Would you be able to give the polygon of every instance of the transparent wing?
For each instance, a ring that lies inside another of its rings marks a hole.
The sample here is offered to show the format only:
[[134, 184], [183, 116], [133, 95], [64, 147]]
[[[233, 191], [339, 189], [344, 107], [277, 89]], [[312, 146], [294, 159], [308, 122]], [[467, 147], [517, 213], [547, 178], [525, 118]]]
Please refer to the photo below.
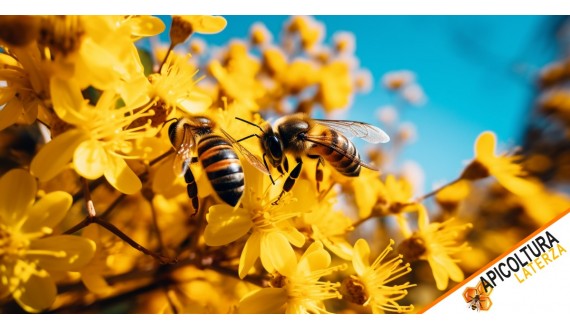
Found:
[[268, 170], [259, 158], [258, 158], [250, 152], [238, 142], [228, 133], [224, 130], [220, 129], [225, 136], [232, 144], [250, 164], [259, 170], [263, 173], [268, 175], [270, 174]]
[[330, 148], [341, 154], [346, 157], [360, 164], [362, 166], [376, 171], [379, 170], [375, 167], [366, 163], [352, 155], [347, 153], [346, 151], [336, 145], [334, 140], [329, 137], [325, 137], [318, 135], [306, 135], [304, 140], [326, 147]]
[[175, 174], [180, 177], [184, 175], [188, 169], [192, 158], [191, 152], [195, 144], [195, 140], [190, 128], [185, 127], [181, 129], [183, 129], [181, 141], [180, 145], [176, 147], [176, 152], [173, 164], [173, 169]]
[[390, 141], [389, 136], [381, 129], [375, 126], [366, 123], [354, 121], [338, 120], [329, 120], [313, 119], [313, 121], [320, 125], [326, 126], [339, 132], [348, 137], [355, 137], [360, 138], [368, 142], [376, 144], [377, 143], [385, 143]]

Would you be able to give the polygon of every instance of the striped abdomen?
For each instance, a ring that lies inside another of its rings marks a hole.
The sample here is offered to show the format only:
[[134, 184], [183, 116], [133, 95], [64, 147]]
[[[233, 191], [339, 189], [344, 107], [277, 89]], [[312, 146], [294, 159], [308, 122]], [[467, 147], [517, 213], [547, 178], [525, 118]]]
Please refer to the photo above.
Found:
[[361, 169], [359, 153], [353, 143], [344, 136], [333, 130], [325, 130], [320, 134], [324, 137], [331, 140], [333, 145], [339, 150], [342, 150], [342, 153], [327, 145], [314, 144], [310, 150], [311, 155], [314, 153], [320, 156], [340, 173], [346, 176], [353, 177], [359, 176], [360, 171]]
[[239, 202], [244, 190], [244, 173], [239, 159], [230, 142], [218, 135], [210, 134], [212, 135], [202, 136], [198, 143], [198, 157], [207, 176], [214, 190], [221, 199], [229, 205], [234, 206]]

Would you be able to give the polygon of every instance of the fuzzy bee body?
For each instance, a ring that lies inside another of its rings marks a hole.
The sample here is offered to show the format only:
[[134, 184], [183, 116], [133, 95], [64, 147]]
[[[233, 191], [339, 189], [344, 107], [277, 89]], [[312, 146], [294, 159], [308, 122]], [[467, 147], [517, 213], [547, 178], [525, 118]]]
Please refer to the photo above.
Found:
[[244, 173], [238, 155], [234, 150], [232, 144], [223, 137], [212, 133], [200, 138], [197, 146], [198, 152], [198, 158], [214, 190], [222, 201], [234, 207], [238, 203], [244, 191]]
[[241, 120], [257, 127], [262, 131], [261, 135], [251, 135], [240, 140], [255, 136], [259, 138], [264, 153], [263, 157], [268, 159], [270, 164], [283, 174], [288, 168], [286, 155], [289, 154], [296, 158], [297, 164], [290, 173], [284, 185], [284, 192], [289, 191], [300, 174], [303, 156], [319, 159], [316, 176], [318, 185], [323, 176], [318, 167], [321, 163], [327, 162], [340, 173], [349, 177], [355, 177], [359, 175], [362, 167], [374, 168], [362, 162], [359, 154], [355, 146], [347, 137], [359, 137], [370, 143], [381, 143], [390, 141], [388, 135], [377, 127], [361, 122], [337, 120], [322, 120], [312, 119], [303, 114], [286, 115], [276, 121], [273, 126], [266, 123], [264, 126], [258, 126], [250, 122]]
[[[245, 178], [240, 159], [236, 150], [244, 156], [246, 160], [263, 172], [268, 173], [265, 168], [258, 159], [238, 143], [226, 132], [220, 128], [209, 118], [200, 116], [181, 118], [169, 126], [169, 138], [176, 151], [174, 162], [174, 172], [180, 176], [184, 176], [187, 187], [187, 191], [193, 205], [195, 214], [199, 208], [198, 195], [198, 188], [190, 167], [190, 163], [199, 161], [217, 196], [224, 202], [232, 206], [237, 205], [243, 194], [245, 183]], [[216, 129], [221, 130], [221, 135], [217, 133]], [[194, 153], [198, 157], [193, 157]]]

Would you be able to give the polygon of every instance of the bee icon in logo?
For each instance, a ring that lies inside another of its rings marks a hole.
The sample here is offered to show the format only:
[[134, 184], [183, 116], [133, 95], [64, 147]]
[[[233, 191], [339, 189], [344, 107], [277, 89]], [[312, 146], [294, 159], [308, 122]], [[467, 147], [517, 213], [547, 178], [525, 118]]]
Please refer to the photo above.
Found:
[[493, 289], [485, 290], [485, 289], [480, 281], [475, 288], [471, 287], [467, 287], [463, 293], [463, 297], [468, 306], [471, 310], [482, 311], [480, 310], [487, 311], [491, 308], [492, 304], [490, 297], [489, 297]]

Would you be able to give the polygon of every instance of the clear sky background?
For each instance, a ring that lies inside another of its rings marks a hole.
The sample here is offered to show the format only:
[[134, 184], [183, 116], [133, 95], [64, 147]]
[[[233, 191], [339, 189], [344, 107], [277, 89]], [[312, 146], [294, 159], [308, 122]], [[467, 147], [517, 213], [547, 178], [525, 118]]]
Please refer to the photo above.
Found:
[[[434, 183], [440, 183], [454, 179], [461, 173], [464, 161], [473, 158], [473, 143], [478, 134], [485, 130], [493, 130], [498, 136], [500, 145], [506, 148], [519, 144], [532, 104], [535, 91], [534, 79], [539, 68], [556, 57], [557, 49], [554, 28], [561, 18], [545, 16], [315, 16], [326, 25], [326, 42], [330, 40], [335, 31], [350, 31], [356, 36], [356, 55], [360, 60], [360, 66], [370, 70], [374, 78], [374, 88], [369, 94], [356, 96], [350, 112], [350, 119], [366, 121], [377, 125], [375, 110], [391, 101], [389, 96], [380, 85], [380, 79], [385, 72], [405, 69], [414, 71], [428, 98], [428, 102], [420, 108], [409, 108], [401, 114], [401, 120], [414, 123], [417, 129], [418, 138], [413, 144], [408, 146], [401, 159], [414, 160], [422, 166], [426, 177], [425, 188], [430, 189]], [[253, 22], [261, 21], [277, 36], [288, 16], [225, 16], [229, 24], [221, 34], [201, 36], [210, 45], [223, 45], [233, 38], [245, 38]]]

